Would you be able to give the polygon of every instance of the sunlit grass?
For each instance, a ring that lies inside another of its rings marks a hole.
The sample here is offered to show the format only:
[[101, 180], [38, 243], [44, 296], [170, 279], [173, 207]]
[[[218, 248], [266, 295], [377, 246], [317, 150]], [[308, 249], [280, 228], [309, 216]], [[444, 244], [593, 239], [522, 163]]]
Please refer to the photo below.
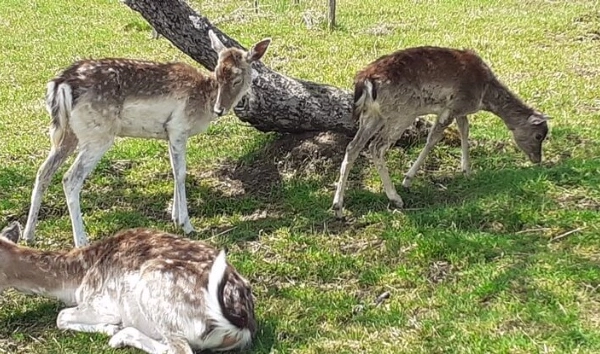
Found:
[[[212, 1], [192, 2], [193, 6], [246, 46], [268, 35], [274, 39], [264, 63], [289, 76], [350, 88], [354, 72], [379, 56], [407, 46], [438, 45], [473, 48], [489, 63], [499, 77], [526, 101], [551, 116], [551, 137], [544, 146], [546, 165], [532, 167], [515, 147], [501, 120], [485, 112], [472, 117], [471, 149], [474, 171], [470, 179], [458, 174], [459, 148], [439, 145], [409, 191], [399, 190], [410, 209], [403, 212], [390, 211], [375, 170], [363, 159], [352, 174], [346, 204], [351, 223], [337, 223], [329, 212], [338, 165], [307, 174], [289, 173], [279, 177], [269, 146], [277, 137], [257, 131], [231, 116], [189, 141], [187, 186], [190, 212], [199, 237], [229, 247], [231, 260], [255, 285], [259, 331], [253, 353], [596, 353], [600, 351], [600, 245], [600, 114], [600, 12], [597, 1], [339, 1], [337, 30], [326, 30], [326, 2], [262, 0], [257, 14], [251, 1]], [[194, 62], [163, 39], [150, 40], [150, 27], [133, 11], [116, 1], [29, 1], [5, 0], [0, 8], [0, 159], [0, 209], [3, 225], [14, 219], [25, 221], [35, 174], [50, 148], [47, 133], [49, 119], [43, 107], [45, 83], [62, 68], [79, 58], [114, 56]], [[104, 238], [124, 227], [150, 226], [176, 232], [168, 213], [173, 185], [165, 142], [123, 139], [109, 151], [84, 186], [81, 198], [87, 231], [92, 239]], [[62, 304], [8, 292], [0, 298], [0, 353], [91, 353], [136, 352], [110, 349], [104, 336], [57, 331], [54, 320]], [[52, 249], [72, 246], [71, 228], [60, 180], [62, 168], [45, 196], [36, 247]], [[389, 169], [397, 185], [422, 146], [405, 151], [395, 150], [389, 153]], [[247, 175], [230, 182], [218, 169], [243, 163]], [[391, 297], [376, 307], [374, 300], [386, 290]]]

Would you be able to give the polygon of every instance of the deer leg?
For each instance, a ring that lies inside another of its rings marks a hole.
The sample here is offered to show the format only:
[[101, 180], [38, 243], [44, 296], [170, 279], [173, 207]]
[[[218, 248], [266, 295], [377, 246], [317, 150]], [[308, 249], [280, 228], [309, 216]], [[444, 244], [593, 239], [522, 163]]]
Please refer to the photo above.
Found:
[[98, 333], [102, 333], [111, 336], [118, 332], [120, 329], [121, 319], [117, 314], [103, 313], [98, 312], [88, 306], [78, 306], [80, 307], [75, 307], [63, 309], [59, 314], [57, 318], [57, 325], [59, 329], [67, 330], [71, 330], [79, 332]]
[[380, 176], [386, 194], [389, 200], [398, 208], [402, 208], [404, 204], [393, 183], [390, 176], [385, 159], [385, 154], [393, 142], [391, 143], [387, 136], [385, 137], [380, 135], [369, 144], [371, 158]]
[[189, 345], [186, 341], [187, 349], [184, 345], [180, 348], [172, 348], [172, 346], [162, 343], [146, 335], [133, 327], [126, 327], [111, 337], [109, 344], [112, 348], [116, 348], [131, 347], [136, 348], [150, 354], [163, 354], [167, 353], [178, 354], [191, 354], [193, 353]]
[[469, 134], [469, 124], [468, 120], [466, 116], [458, 116], [456, 119], [461, 139], [461, 169], [464, 174], [468, 176], [471, 171], [470, 167], [469, 144], [468, 138]]
[[178, 137], [169, 139], [169, 149], [170, 157], [174, 178], [174, 191], [172, 217], [173, 222], [178, 226], [182, 228], [185, 234], [188, 234], [194, 231], [189, 218], [187, 206], [187, 202], [185, 185], [186, 171], [186, 149], [187, 137]]
[[379, 117], [374, 118], [368, 118], [363, 121], [361, 121], [360, 126], [353, 140], [347, 146], [344, 158], [341, 165], [339, 178], [337, 185], [332, 207], [337, 218], [343, 218], [343, 199], [349, 173], [354, 163], [360, 152], [371, 138], [380, 131], [384, 124], [384, 120]]
[[52, 146], [49, 154], [38, 170], [32, 193], [30, 207], [26, 225], [24, 231], [23, 238], [28, 243], [32, 243], [35, 237], [34, 232], [37, 222], [43, 196], [47, 189], [50, 183], [52, 178], [58, 169], [75, 150], [77, 146], [77, 139], [71, 134], [66, 134], [59, 146]]
[[185, 338], [172, 336], [167, 336], [165, 339], [171, 353], [184, 354], [192, 354], [194, 353], [190, 345]]
[[113, 144], [114, 138], [111, 137], [103, 141], [86, 142], [84, 146], [80, 147], [80, 151], [73, 164], [66, 173], [63, 179], [63, 186], [71, 219], [74, 239], [76, 247], [81, 247], [87, 245], [88, 241], [84, 229], [80, 206], [80, 194], [84, 181], [95, 167], [105, 153]]
[[402, 185], [408, 189], [411, 185], [413, 179], [424, 162], [428, 154], [441, 139], [444, 131], [450, 124], [453, 120], [449, 111], [445, 111], [438, 115], [438, 116], [428, 135], [427, 141], [425, 146], [419, 155], [417, 159], [412, 165], [409, 170], [405, 175]]

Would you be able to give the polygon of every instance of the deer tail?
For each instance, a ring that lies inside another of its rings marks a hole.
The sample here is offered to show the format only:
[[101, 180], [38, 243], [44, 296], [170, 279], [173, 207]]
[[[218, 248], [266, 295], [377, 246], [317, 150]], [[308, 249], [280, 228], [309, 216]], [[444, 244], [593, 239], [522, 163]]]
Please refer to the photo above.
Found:
[[73, 107], [73, 95], [71, 86], [65, 82], [57, 82], [56, 80], [52, 80], [47, 84], [46, 101], [46, 107], [52, 119], [50, 129], [50, 138], [53, 146], [59, 146], [61, 143], [68, 129], [68, 120]]
[[370, 79], [366, 78], [359, 78], [355, 83], [354, 97], [353, 118], [357, 121], [360, 117], [361, 113], [375, 105], [375, 103], [377, 96], [377, 90], [375, 85]]

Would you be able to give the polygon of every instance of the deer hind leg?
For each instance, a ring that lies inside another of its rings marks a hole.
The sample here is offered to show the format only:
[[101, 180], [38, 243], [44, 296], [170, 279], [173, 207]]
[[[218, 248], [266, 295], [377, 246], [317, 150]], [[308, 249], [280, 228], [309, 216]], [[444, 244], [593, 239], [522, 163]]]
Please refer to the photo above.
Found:
[[187, 137], [185, 136], [169, 137], [169, 151], [174, 180], [174, 192], [172, 212], [172, 219], [175, 224], [183, 229], [184, 233], [188, 234], [194, 231], [194, 229], [190, 221], [187, 206], [186, 190], [185, 186], [186, 172], [186, 149]]
[[386, 134], [381, 134], [374, 139], [370, 144], [369, 147], [371, 158], [379, 174], [386, 194], [389, 200], [398, 208], [402, 208], [404, 204], [402, 199], [398, 193], [391, 179], [385, 159], [386, 152], [395, 141], [390, 139], [394, 137], [391, 137]]
[[337, 218], [343, 218], [343, 199], [349, 173], [354, 163], [360, 152], [371, 138], [381, 130], [384, 124], [383, 118], [379, 117], [361, 117], [361, 120], [359, 128], [353, 140], [348, 145], [345, 152], [345, 155], [340, 168], [340, 174], [337, 185], [332, 207]]
[[95, 167], [106, 152], [113, 144], [114, 140], [114, 136], [104, 136], [103, 139], [98, 137], [93, 141], [80, 141], [80, 150], [73, 164], [63, 177], [63, 186], [71, 219], [75, 246], [80, 247], [87, 245], [88, 241], [85, 232], [81, 213], [80, 202], [80, 194], [84, 181]]
[[468, 120], [466, 116], [457, 116], [456, 120], [458, 127], [461, 140], [461, 169], [464, 174], [468, 176], [471, 172], [470, 164], [469, 147], [469, 143], [468, 139], [469, 133], [469, 124]]
[[428, 135], [426, 145], [420, 153], [417, 159], [412, 165], [409, 170], [405, 175], [402, 185], [406, 188], [410, 187], [413, 179], [424, 162], [427, 156], [436, 144], [442, 139], [444, 130], [452, 123], [454, 117], [450, 115], [450, 111], [447, 110], [438, 115], [438, 116]]
[[111, 337], [109, 345], [113, 348], [133, 347], [151, 354], [163, 354], [167, 353], [172, 354], [193, 354], [192, 349], [185, 339], [178, 337], [169, 337], [165, 338], [166, 344], [156, 340], [150, 337], [133, 327], [126, 327]]
[[58, 169], [75, 150], [78, 142], [76, 136], [71, 132], [66, 132], [58, 146], [52, 146], [48, 156], [38, 170], [32, 193], [30, 207], [28, 217], [23, 236], [24, 240], [28, 243], [32, 243], [35, 237], [34, 232], [38, 218], [39, 210], [41, 206], [42, 199], [50, 183], [52, 178]]
[[98, 333], [102, 333], [111, 336], [118, 332], [120, 329], [121, 320], [119, 314], [103, 313], [99, 312], [92, 307], [83, 305], [81, 306], [63, 309], [59, 314], [57, 320], [57, 325], [59, 329], [67, 330], [71, 330], [79, 332]]

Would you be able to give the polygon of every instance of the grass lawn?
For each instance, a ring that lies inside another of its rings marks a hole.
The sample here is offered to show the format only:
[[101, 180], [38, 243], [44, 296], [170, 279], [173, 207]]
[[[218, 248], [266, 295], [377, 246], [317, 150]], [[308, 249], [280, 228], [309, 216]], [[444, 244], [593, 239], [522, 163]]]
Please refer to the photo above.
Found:
[[[466, 178], [459, 173], [460, 148], [442, 144], [434, 150], [410, 191], [400, 190], [401, 178], [423, 145], [389, 153], [391, 173], [409, 209], [401, 212], [390, 210], [376, 171], [363, 156], [351, 175], [346, 201], [348, 223], [337, 222], [330, 210], [343, 146], [332, 152], [334, 162], [296, 159], [295, 150], [286, 152], [275, 134], [263, 134], [229, 115], [212, 126], [207, 133], [189, 140], [187, 190], [192, 223], [200, 232], [194, 236], [230, 248], [230, 261], [252, 281], [257, 299], [258, 333], [252, 353], [599, 353], [600, 346], [600, 3], [590, 0], [553, 1], [541, 0], [449, 0], [445, 1], [339, 0], [336, 31], [325, 30], [326, 1], [261, 0], [258, 14], [252, 10], [252, 1], [208, 0], [192, 4], [246, 46], [268, 35], [274, 38], [264, 63], [291, 76], [350, 88], [354, 73], [376, 57], [404, 47], [426, 44], [474, 48], [504, 82], [529, 103], [553, 117], [543, 166], [531, 166], [516, 148], [501, 120], [484, 112], [471, 117], [472, 177]], [[193, 62], [164, 39], [150, 40], [150, 28], [140, 16], [115, 0], [2, 0], [0, 18], [0, 227], [15, 219], [25, 222], [36, 171], [49, 150], [48, 118], [43, 105], [46, 82], [77, 58], [113, 56]], [[85, 184], [81, 198], [87, 232], [93, 240], [106, 237], [123, 228], [149, 226], [176, 232], [168, 211], [173, 185], [165, 142], [129, 139], [120, 141], [109, 151]], [[61, 303], [9, 291], [0, 297], [0, 353], [135, 353], [108, 348], [106, 336], [60, 332], [54, 324]], [[57, 174], [43, 202], [36, 246], [47, 250], [72, 247], [71, 227], [60, 181], [66, 166]], [[374, 300], [386, 291], [391, 297], [376, 306]]]

